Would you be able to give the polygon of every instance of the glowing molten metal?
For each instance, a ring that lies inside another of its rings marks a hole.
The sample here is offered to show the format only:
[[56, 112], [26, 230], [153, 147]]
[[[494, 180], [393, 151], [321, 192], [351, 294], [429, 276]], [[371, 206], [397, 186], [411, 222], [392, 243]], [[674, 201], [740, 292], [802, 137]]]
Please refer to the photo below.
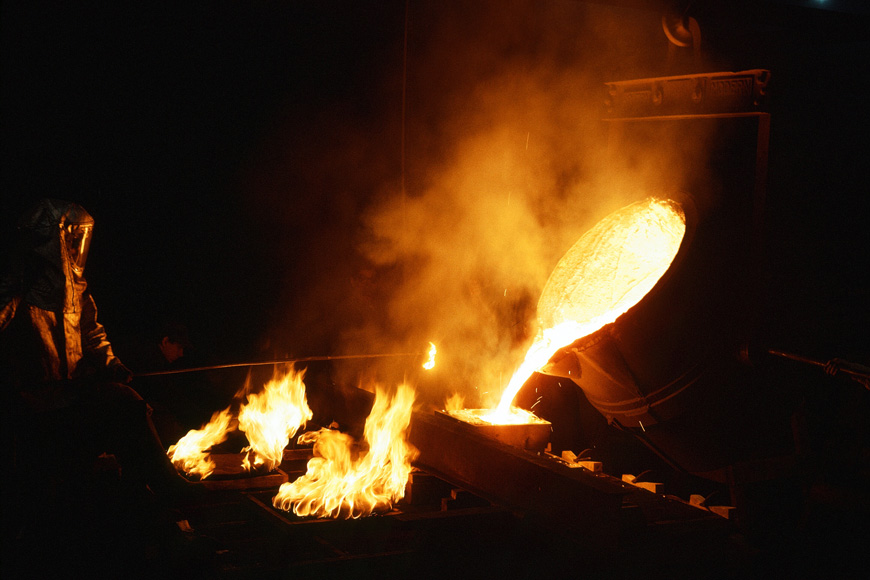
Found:
[[250, 394], [247, 403], [241, 407], [238, 415], [239, 429], [244, 432], [250, 445], [241, 451], [248, 453], [243, 461], [243, 468], [248, 471], [262, 468], [266, 471], [271, 471], [279, 466], [283, 458], [283, 451], [295, 433], [313, 417], [306, 400], [304, 379], [305, 369], [297, 372], [291, 367], [283, 377], [278, 376], [277, 368], [274, 376], [265, 386], [262, 392]]
[[581, 237], [560, 260], [546, 284], [538, 303], [538, 318], [543, 330], [510, 381], [496, 409], [482, 418], [496, 424], [510, 424], [518, 421], [519, 410], [511, 407], [511, 403], [531, 374], [541, 368], [558, 350], [614, 321], [640, 301], [655, 285], [668, 269], [678, 252], [686, 229], [685, 216], [678, 204], [672, 201], [651, 198], [627, 206], [607, 216]]
[[405, 487], [411, 468], [411, 462], [418, 453], [406, 440], [405, 434], [410, 422], [414, 393], [410, 387], [401, 384], [391, 401], [383, 390], [378, 389], [372, 410], [366, 421], [364, 432], [368, 450], [354, 451], [354, 440], [349, 435], [326, 429], [302, 434], [297, 441], [301, 443], [313, 442], [314, 457], [309, 461], [306, 474], [291, 483], [282, 484], [273, 500], [274, 507], [303, 516], [357, 518], [371, 514], [374, 510], [387, 509], [404, 496]]

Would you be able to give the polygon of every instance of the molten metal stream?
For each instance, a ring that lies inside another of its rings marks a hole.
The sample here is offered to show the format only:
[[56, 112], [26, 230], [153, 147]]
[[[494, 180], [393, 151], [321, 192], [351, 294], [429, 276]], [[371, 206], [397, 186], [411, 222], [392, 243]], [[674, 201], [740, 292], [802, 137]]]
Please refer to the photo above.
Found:
[[558, 350], [614, 321], [640, 301], [655, 285], [668, 269], [676, 256], [686, 230], [685, 216], [677, 202], [650, 198], [623, 208], [607, 216], [579, 239], [558, 263], [544, 288], [538, 304], [538, 318], [543, 330], [510, 381], [496, 409], [483, 418], [497, 424], [514, 422], [511, 405], [518, 392], [532, 374], [546, 364]]

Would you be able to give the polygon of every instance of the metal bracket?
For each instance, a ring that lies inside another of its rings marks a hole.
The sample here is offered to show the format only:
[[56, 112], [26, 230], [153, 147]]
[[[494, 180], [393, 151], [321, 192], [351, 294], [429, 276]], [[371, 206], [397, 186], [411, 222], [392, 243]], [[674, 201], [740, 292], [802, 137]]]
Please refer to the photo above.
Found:
[[763, 111], [767, 98], [767, 88], [770, 78], [770, 71], [762, 69], [754, 69], [740, 72], [723, 72], [641, 79], [605, 83], [607, 94], [605, 101], [606, 110], [605, 119], [613, 120], [627, 118], [696, 115], [713, 115], [758, 112]]

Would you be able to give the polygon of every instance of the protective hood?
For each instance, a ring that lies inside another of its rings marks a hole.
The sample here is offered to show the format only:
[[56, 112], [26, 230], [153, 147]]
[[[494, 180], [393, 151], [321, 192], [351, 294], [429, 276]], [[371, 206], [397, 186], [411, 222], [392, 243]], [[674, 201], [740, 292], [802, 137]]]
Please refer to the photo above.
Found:
[[53, 199], [43, 199], [19, 222], [20, 238], [18, 252], [18, 264], [21, 295], [26, 302], [46, 310], [70, 312], [80, 308], [80, 298], [87, 286], [84, 276], [84, 269], [93, 230], [94, 220], [81, 206], [72, 202]]

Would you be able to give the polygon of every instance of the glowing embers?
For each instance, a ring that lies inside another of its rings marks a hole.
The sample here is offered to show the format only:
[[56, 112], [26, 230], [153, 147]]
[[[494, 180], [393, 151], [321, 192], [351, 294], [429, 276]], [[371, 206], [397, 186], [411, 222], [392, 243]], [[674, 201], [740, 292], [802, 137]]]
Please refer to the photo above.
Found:
[[531, 374], [541, 368], [558, 350], [614, 321], [640, 301], [655, 285], [668, 269], [677, 254], [686, 230], [685, 216], [677, 202], [650, 198], [625, 207], [607, 216], [581, 237], [560, 260], [546, 284], [538, 303], [538, 316], [542, 331], [509, 383], [496, 409], [484, 418], [493, 423], [508, 422], [511, 414], [511, 403]]
[[282, 484], [273, 500], [274, 507], [303, 516], [354, 518], [366, 516], [377, 510], [386, 510], [403, 497], [412, 462], [418, 451], [407, 442], [406, 432], [410, 422], [414, 395], [413, 389], [401, 384], [392, 398], [378, 388], [372, 410], [365, 423], [364, 434], [368, 449], [355, 449], [355, 442], [349, 435], [327, 429], [303, 434], [298, 438], [298, 443], [313, 443], [314, 456], [308, 463], [306, 474], [291, 483]]

